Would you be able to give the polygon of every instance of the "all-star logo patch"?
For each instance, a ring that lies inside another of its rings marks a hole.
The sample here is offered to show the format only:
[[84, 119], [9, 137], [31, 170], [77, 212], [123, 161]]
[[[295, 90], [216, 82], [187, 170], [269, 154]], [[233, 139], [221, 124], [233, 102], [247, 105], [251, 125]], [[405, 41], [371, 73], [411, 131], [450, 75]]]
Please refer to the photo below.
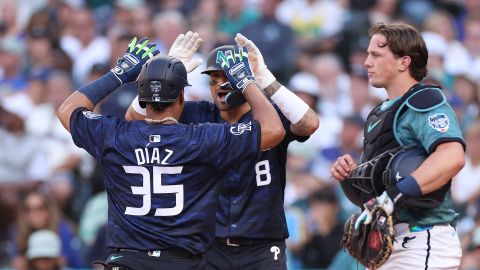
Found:
[[428, 122], [431, 127], [436, 130], [440, 132], [446, 132], [449, 128], [450, 123], [449, 122], [449, 118], [443, 113], [435, 113], [437, 114], [429, 115], [428, 118]]
[[88, 118], [91, 119], [98, 119], [102, 117], [102, 115], [97, 114], [91, 111], [83, 111], [83, 115]]

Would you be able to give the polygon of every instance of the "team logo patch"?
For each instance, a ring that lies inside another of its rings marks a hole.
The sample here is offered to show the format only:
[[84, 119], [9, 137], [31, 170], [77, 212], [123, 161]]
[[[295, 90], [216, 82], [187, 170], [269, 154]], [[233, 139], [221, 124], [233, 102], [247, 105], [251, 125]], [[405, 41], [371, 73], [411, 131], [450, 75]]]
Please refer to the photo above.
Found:
[[91, 119], [98, 119], [102, 117], [102, 115], [97, 114], [91, 111], [84, 111], [82, 112], [85, 117]]
[[277, 246], [272, 246], [270, 249], [270, 253], [271, 251], [274, 255], [274, 260], [278, 260], [278, 256], [280, 253], [280, 248]]
[[244, 133], [244, 131], [251, 131], [251, 122], [247, 123], [240, 123], [230, 128], [230, 132], [234, 135], [240, 135]]
[[441, 113], [438, 113], [428, 116], [428, 122], [431, 127], [436, 130], [440, 132], [446, 132], [449, 128], [450, 122], [449, 124], [449, 119], [445, 114]]

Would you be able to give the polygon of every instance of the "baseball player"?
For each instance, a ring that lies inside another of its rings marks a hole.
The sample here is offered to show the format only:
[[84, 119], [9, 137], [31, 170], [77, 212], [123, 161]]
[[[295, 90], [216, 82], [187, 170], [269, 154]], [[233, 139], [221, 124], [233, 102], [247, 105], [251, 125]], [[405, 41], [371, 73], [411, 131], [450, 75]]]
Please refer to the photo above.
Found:
[[[185, 67], [180, 60], [166, 56], [155, 56], [155, 45], [142, 38], [138, 43], [133, 39], [126, 53], [112, 70], [96, 81], [82, 87], [68, 98], [59, 109], [58, 116], [65, 128], [70, 132], [75, 143], [86, 150], [102, 163], [108, 199], [109, 213], [107, 229], [107, 246], [113, 250], [107, 261], [107, 269], [205, 269], [205, 263], [201, 257], [214, 240], [215, 210], [218, 200], [221, 176], [230, 168], [247, 159], [255, 160], [262, 150], [274, 147], [283, 139], [285, 133], [275, 109], [256, 86], [248, 60], [247, 52], [237, 46], [223, 52], [230, 57], [223, 65], [232, 88], [243, 93], [252, 109], [250, 121], [233, 125], [225, 124], [208, 124], [198, 125], [178, 123], [184, 104], [183, 88], [189, 86]], [[121, 84], [133, 81], [137, 79], [140, 105], [146, 109], [146, 118], [141, 121], [126, 122], [122, 119], [102, 116], [92, 112], [96, 104]]]
[[[409, 175], [402, 176], [397, 175], [397, 183], [389, 187], [382, 194], [375, 198], [366, 198], [366, 205], [380, 205], [388, 214], [393, 215], [395, 234], [395, 238], [392, 255], [380, 269], [457, 269], [460, 263], [461, 251], [459, 240], [453, 227], [457, 214], [452, 208], [450, 189], [450, 182], [453, 176], [458, 173], [464, 164], [464, 152], [465, 144], [454, 112], [439, 87], [419, 83], [427, 74], [426, 66], [428, 55], [424, 40], [415, 28], [406, 24], [389, 24], [377, 23], [369, 31], [371, 37], [365, 66], [368, 70], [370, 84], [375, 87], [387, 89], [388, 99], [372, 110], [368, 117], [364, 131], [365, 137], [361, 162], [369, 161], [379, 154], [399, 146], [417, 145], [424, 148], [428, 155], [427, 159]], [[341, 183], [350, 199], [358, 203], [355, 193], [362, 195], [364, 192], [353, 187], [345, 180], [358, 165], [348, 154], [338, 158], [331, 170], [332, 176]], [[405, 205], [406, 198], [410, 201], [420, 200], [431, 193], [445, 191], [437, 204], [426, 207], [409, 207]], [[367, 206], [363, 211], [355, 225], [357, 229], [371, 222], [371, 215]]]
[[[285, 182], [285, 167], [288, 145], [292, 140], [305, 141], [318, 127], [318, 118], [314, 111], [298, 97], [279, 83], [267, 68], [260, 52], [253, 42], [237, 33], [236, 43], [247, 47], [257, 83], [264, 93], [275, 105], [286, 132], [285, 138], [278, 146], [263, 152], [258, 159], [245, 161], [230, 168], [223, 178], [219, 204], [216, 216], [216, 238], [212, 248], [205, 256], [209, 269], [286, 269], [285, 240], [288, 234], [283, 205]], [[243, 95], [238, 95], [230, 89], [222, 87], [227, 78], [221, 67], [224, 61], [220, 53], [233, 47], [229, 45], [215, 48], [208, 57], [206, 70], [202, 72], [210, 76], [210, 88], [214, 102], [186, 102], [181, 121], [187, 123], [206, 123], [204, 122], [239, 124], [251, 122], [252, 117], [250, 104], [244, 103]], [[126, 114], [127, 119], [143, 118], [144, 113], [135, 99]], [[194, 50], [184, 50], [190, 52], [179, 57], [190, 67], [190, 56]]]

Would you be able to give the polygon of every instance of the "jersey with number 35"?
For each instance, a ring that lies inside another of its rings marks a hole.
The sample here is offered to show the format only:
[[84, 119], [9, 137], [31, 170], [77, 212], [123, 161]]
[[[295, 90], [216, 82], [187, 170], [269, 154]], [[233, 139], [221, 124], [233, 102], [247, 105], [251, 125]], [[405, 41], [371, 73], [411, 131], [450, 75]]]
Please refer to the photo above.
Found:
[[[280, 240], [287, 238], [288, 233], [284, 210], [284, 193], [286, 182], [286, 164], [288, 144], [293, 140], [304, 141], [309, 138], [295, 135], [291, 132], [289, 120], [275, 107], [286, 132], [285, 138], [280, 144], [273, 148], [262, 152], [257, 160], [247, 160], [231, 166], [223, 178], [219, 206], [216, 217], [216, 236], [221, 238], [234, 237]], [[202, 123], [206, 122], [225, 123], [215, 105], [204, 101], [197, 102], [186, 102], [181, 121], [185, 123]], [[248, 112], [239, 119], [238, 125], [244, 125], [252, 121], [252, 113]], [[249, 145], [243, 145], [246, 149]]]
[[101, 163], [103, 170], [103, 177], [108, 195], [108, 207], [107, 244], [109, 248], [124, 248], [142, 250], [155, 250], [176, 247], [184, 248], [194, 254], [203, 254], [212, 242], [214, 237], [215, 215], [222, 175], [230, 168], [244, 160], [257, 158], [260, 152], [260, 127], [257, 121], [239, 125], [215, 124], [189, 125], [183, 124], [167, 125], [151, 124], [144, 121], [127, 122], [118, 118], [103, 116], [79, 108], [71, 115], [71, 134], [76, 145], [86, 150]]

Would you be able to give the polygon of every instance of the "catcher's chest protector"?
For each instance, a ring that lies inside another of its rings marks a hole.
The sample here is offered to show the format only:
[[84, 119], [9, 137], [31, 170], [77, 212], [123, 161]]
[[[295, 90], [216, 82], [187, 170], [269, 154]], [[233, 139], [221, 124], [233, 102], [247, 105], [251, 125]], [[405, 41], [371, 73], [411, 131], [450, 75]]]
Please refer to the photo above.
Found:
[[389, 108], [382, 109], [382, 104], [380, 104], [371, 111], [367, 118], [367, 121], [364, 130], [363, 155], [363, 160], [367, 161], [380, 154], [388, 150], [401, 146], [396, 140], [393, 131], [393, 126], [395, 118], [400, 116], [403, 111], [397, 114], [397, 112], [401, 105], [412, 95], [423, 88], [424, 86], [416, 84], [399, 99], [392, 104]]

